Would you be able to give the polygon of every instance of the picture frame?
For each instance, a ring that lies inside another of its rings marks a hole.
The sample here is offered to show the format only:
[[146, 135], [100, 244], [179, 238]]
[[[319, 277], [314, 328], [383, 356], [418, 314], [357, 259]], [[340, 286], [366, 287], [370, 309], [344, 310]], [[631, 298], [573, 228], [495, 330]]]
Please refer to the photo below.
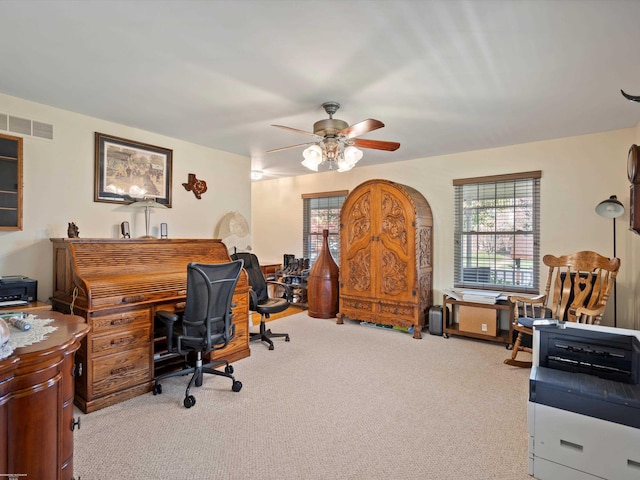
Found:
[[102, 133], [95, 132], [95, 177], [94, 202], [127, 204], [143, 198], [152, 198], [157, 202], [171, 209], [172, 195], [172, 160], [173, 150]]

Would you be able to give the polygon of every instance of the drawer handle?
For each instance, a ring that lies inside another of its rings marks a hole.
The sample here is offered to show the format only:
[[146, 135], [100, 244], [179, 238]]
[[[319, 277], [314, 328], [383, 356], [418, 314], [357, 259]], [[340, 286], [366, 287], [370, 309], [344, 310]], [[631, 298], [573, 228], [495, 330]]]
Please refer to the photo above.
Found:
[[146, 298], [142, 295], [136, 295], [128, 297], [123, 297], [122, 299], [122, 303], [129, 303], [140, 302], [144, 300]]
[[129, 366], [125, 366], [111, 370], [111, 375], [115, 375], [127, 372], [128, 371], [135, 369], [135, 365], [127, 365]]
[[121, 318], [119, 319], [115, 319], [111, 321], [111, 325], [114, 326], [124, 325], [133, 323], [134, 322], [134, 318]]
[[121, 345], [125, 343], [130, 343], [131, 339], [131, 337], [122, 337], [120, 338], [111, 340], [110, 344], [113, 346], [117, 345]]
[[575, 443], [560, 439], [560, 445], [563, 446], [571, 448], [577, 450], [581, 452], [583, 451], [583, 446]]

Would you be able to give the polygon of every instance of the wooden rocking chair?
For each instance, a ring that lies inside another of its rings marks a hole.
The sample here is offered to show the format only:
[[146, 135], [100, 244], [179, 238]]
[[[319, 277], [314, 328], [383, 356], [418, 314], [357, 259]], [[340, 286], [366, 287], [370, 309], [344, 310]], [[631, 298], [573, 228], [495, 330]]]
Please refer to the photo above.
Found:
[[518, 334], [512, 350], [512, 356], [504, 361], [505, 364], [521, 367], [530, 367], [533, 362], [516, 360], [519, 351], [532, 352], [532, 348], [522, 345], [523, 335], [533, 335], [533, 321], [541, 318], [592, 324], [599, 324], [603, 314], [620, 265], [619, 257], [611, 259], [590, 251], [582, 251], [577, 253], [556, 257], [548, 254], [543, 257], [543, 263], [549, 267], [549, 271], [544, 294], [536, 297], [509, 296], [508, 300], [513, 304], [513, 328]]

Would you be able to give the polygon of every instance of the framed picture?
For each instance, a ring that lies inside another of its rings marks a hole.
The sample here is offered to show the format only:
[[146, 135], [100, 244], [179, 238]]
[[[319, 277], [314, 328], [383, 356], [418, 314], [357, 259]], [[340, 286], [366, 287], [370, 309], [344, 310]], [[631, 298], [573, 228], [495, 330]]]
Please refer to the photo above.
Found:
[[172, 150], [96, 132], [95, 137], [95, 180], [94, 201], [110, 203], [128, 203], [147, 197], [154, 198], [156, 202], [171, 208], [172, 190]]

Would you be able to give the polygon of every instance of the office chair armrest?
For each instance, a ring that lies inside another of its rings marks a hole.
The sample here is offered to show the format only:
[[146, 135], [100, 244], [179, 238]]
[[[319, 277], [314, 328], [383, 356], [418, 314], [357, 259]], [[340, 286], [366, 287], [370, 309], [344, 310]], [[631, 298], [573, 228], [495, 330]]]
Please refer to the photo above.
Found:
[[258, 305], [258, 298], [256, 292], [250, 286], [249, 290], [250, 298], [250, 309], [254, 312]]
[[284, 294], [285, 295], [280, 298], [285, 298], [291, 303], [293, 300], [293, 291], [290, 284], [286, 284], [281, 282], [275, 281], [267, 281], [266, 283], [269, 285], [273, 285], [284, 290]]
[[162, 322], [166, 328], [167, 336], [167, 348], [170, 352], [175, 350], [173, 343], [174, 324], [179, 320], [179, 315], [172, 312], [166, 311], [156, 311], [156, 319]]

